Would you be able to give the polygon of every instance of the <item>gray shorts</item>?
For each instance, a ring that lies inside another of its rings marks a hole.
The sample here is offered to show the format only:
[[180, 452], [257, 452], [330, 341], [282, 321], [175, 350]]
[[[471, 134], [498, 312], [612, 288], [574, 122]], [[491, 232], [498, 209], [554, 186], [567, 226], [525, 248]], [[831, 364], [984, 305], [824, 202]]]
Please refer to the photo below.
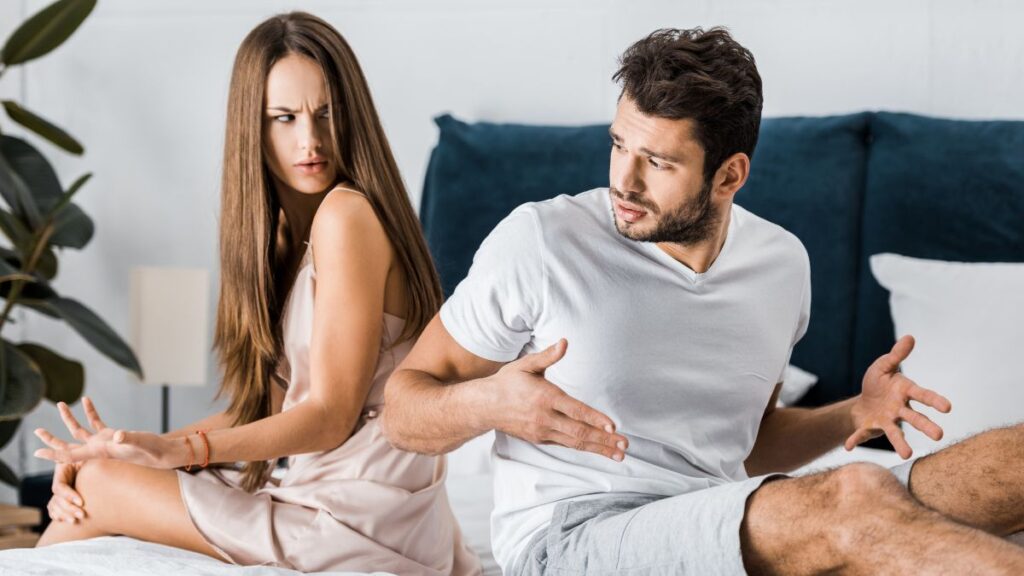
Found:
[[[768, 480], [786, 477], [774, 473], [671, 497], [644, 495], [611, 495], [601, 498], [565, 501], [557, 505], [550, 525], [531, 539], [508, 576], [577, 575], [627, 574], [631, 576], [648, 575], [745, 575], [740, 546], [740, 529], [749, 495]], [[892, 473], [907, 487], [913, 461], [891, 468]]]

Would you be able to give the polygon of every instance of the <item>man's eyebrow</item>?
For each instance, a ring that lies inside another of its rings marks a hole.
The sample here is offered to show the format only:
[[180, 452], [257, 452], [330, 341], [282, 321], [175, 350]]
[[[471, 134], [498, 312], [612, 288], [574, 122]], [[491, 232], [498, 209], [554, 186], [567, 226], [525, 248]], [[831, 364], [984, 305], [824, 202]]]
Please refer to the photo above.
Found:
[[678, 164], [682, 162], [681, 159], [671, 155], [663, 153], [653, 151], [646, 148], [640, 148], [639, 151], [643, 154], [652, 157], [661, 159], [671, 163], [675, 163]]
[[[653, 151], [647, 148], [640, 148], [639, 152], [645, 155], [663, 160], [669, 162], [678, 164], [683, 163], [681, 159], [672, 155]], [[609, 129], [609, 135], [614, 142], [620, 142], [622, 139], [611, 129]]]

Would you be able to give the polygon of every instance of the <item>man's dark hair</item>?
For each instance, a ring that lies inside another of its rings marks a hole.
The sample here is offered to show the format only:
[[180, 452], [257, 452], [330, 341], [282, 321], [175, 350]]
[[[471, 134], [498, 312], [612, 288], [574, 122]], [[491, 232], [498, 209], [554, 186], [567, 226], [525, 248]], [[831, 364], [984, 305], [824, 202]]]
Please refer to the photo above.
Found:
[[612, 78], [623, 86], [622, 96], [631, 97], [642, 114], [671, 119], [691, 119], [696, 123], [695, 137], [705, 150], [704, 180], [709, 183], [715, 172], [729, 156], [741, 152], [752, 158], [758, 136], [762, 105], [762, 84], [752, 53], [735, 41], [726, 29], [717, 27], [705, 31], [699, 27], [691, 29], [660, 29], [630, 46], [620, 58], [620, 67]]

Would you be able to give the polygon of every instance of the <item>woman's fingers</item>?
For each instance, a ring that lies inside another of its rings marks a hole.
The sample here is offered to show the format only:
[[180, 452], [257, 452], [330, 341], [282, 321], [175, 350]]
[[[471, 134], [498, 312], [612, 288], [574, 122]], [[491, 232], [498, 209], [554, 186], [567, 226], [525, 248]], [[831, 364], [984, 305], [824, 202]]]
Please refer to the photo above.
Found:
[[88, 430], [81, 426], [65, 402], [60, 402], [57, 406], [61, 417], [65, 425], [75, 439], [81, 442], [87, 442], [91, 434]]
[[43, 428], [39, 428], [34, 431], [35, 435], [48, 446], [57, 451], [67, 451], [69, 448], [69, 444], [55, 436]]
[[99, 415], [93, 403], [89, 397], [83, 397], [83, 406], [85, 410], [86, 416], [90, 424], [94, 431], [99, 432], [107, 427]]
[[51, 499], [51, 503], [61, 512], [66, 516], [73, 519], [84, 519], [85, 513], [83, 509], [77, 506], [72, 502], [60, 496], [55, 496]]

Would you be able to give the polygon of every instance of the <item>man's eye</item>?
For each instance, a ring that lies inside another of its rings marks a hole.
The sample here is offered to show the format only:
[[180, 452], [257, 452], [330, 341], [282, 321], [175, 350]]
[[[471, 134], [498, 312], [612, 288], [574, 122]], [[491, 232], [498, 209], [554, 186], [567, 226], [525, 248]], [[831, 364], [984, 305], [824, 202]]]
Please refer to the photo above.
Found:
[[611, 144], [613, 148], [617, 150], [622, 151], [623, 149], [622, 145], [616, 142], [612, 142]]
[[294, 120], [294, 115], [289, 114], [274, 116], [274, 121], [284, 122], [286, 123], [291, 121]]
[[654, 168], [658, 170], [664, 169], [664, 165], [661, 164], [653, 159], [649, 159], [648, 161], [650, 165]]

